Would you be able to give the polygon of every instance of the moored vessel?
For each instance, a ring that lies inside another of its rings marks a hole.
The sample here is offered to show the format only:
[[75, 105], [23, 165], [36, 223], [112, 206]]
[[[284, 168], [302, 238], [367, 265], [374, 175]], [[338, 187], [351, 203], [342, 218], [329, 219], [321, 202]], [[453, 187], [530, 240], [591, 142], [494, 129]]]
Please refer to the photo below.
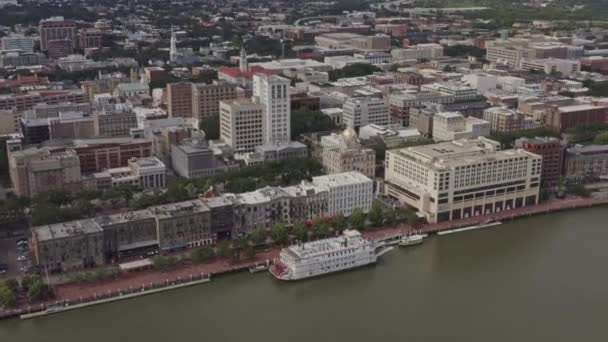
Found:
[[427, 235], [421, 234], [413, 234], [411, 235], [407, 235], [403, 237], [402, 238], [399, 242], [399, 246], [411, 246], [421, 244], [426, 236]]
[[278, 260], [270, 268], [270, 273], [278, 279], [293, 281], [347, 270], [375, 263], [378, 257], [393, 248], [379, 241], [365, 239], [357, 230], [345, 230], [341, 236], [294, 245], [283, 249]]

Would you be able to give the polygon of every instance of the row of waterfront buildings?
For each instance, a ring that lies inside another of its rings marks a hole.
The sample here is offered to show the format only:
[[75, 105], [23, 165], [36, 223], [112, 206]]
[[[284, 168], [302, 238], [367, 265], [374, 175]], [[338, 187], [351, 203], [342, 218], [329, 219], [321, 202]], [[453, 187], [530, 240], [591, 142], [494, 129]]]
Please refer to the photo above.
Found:
[[32, 228], [33, 250], [37, 264], [50, 271], [65, 271], [117, 261], [125, 257], [144, 255], [151, 251], [170, 251], [213, 244], [218, 240], [247, 236], [255, 226], [268, 231], [274, 222], [284, 222], [289, 224], [311, 220], [318, 217], [348, 216], [357, 208], [365, 213], [370, 210], [374, 196], [374, 185], [372, 180], [356, 171], [315, 177], [298, 185], [285, 187], [267, 187], [252, 192], [237, 194], [228, 193], [215, 197], [202, 197], [188, 201], [151, 207], [147, 209], [75, 221], [42, 226]]

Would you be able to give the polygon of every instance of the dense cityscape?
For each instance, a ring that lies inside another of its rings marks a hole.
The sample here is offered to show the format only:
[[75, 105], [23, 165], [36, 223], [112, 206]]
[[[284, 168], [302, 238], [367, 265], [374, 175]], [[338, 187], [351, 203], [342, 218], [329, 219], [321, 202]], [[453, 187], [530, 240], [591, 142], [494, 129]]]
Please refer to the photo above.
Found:
[[[268, 271], [281, 280], [295, 280], [373, 263], [394, 244], [417, 244], [432, 233], [496, 224], [503, 219], [608, 203], [608, 24], [602, 4], [561, 1], [470, 1], [463, 4], [448, 0], [294, 2], [290, 1], [136, 1], [0, 0], [0, 318], [44, 314], [124, 296], [124, 289], [141, 288], [141, 293], [209, 281], [212, 276], [241, 270]], [[340, 257], [340, 265], [302, 263], [317, 253]], [[373, 257], [364, 260], [350, 254], [360, 249]]]

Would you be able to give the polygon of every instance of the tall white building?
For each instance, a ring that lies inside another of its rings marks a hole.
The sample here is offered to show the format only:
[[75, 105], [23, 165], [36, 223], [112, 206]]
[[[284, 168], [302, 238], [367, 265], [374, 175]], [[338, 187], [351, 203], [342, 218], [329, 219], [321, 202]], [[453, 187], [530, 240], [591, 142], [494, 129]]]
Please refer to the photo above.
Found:
[[263, 109], [263, 113], [262, 132], [264, 143], [273, 145], [290, 143], [291, 139], [290, 130], [291, 132], [290, 119], [291, 110], [290, 107], [290, 95], [289, 91], [290, 83], [288, 79], [274, 75], [260, 74], [255, 74], [253, 80], [254, 85], [253, 90], [254, 102], [259, 103]]
[[264, 107], [261, 104], [255, 103], [248, 99], [238, 99], [240, 100], [224, 101], [220, 101], [220, 138], [236, 152], [253, 152], [256, 147], [263, 144], [263, 131], [262, 133]]
[[390, 124], [390, 118], [389, 107], [383, 99], [374, 97], [351, 97], [343, 104], [343, 122], [347, 127], [358, 128], [370, 124], [382, 125], [382, 126]]
[[521, 149], [499, 151], [499, 143], [485, 138], [479, 138], [475, 140], [462, 140], [387, 151], [386, 161], [385, 188], [386, 194], [408, 205], [416, 208], [432, 223], [469, 217], [533, 205], [538, 202], [542, 157]]

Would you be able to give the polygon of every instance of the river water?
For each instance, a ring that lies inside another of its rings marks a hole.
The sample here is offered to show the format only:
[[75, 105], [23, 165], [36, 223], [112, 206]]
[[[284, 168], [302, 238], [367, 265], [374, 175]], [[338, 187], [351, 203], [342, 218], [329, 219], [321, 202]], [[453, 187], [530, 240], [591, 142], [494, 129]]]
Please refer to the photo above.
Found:
[[608, 341], [608, 272], [606, 268], [608, 257], [608, 209], [602, 207], [523, 219], [487, 229], [433, 237], [419, 246], [399, 249], [385, 255], [379, 264], [358, 270], [295, 283], [282, 283], [265, 274], [239, 274], [218, 278], [207, 284], [25, 321], [15, 320], [0, 322], [0, 341], [5, 342], [123, 342], [166, 341], [175, 342], [198, 341], [321, 341], [458, 341]]

